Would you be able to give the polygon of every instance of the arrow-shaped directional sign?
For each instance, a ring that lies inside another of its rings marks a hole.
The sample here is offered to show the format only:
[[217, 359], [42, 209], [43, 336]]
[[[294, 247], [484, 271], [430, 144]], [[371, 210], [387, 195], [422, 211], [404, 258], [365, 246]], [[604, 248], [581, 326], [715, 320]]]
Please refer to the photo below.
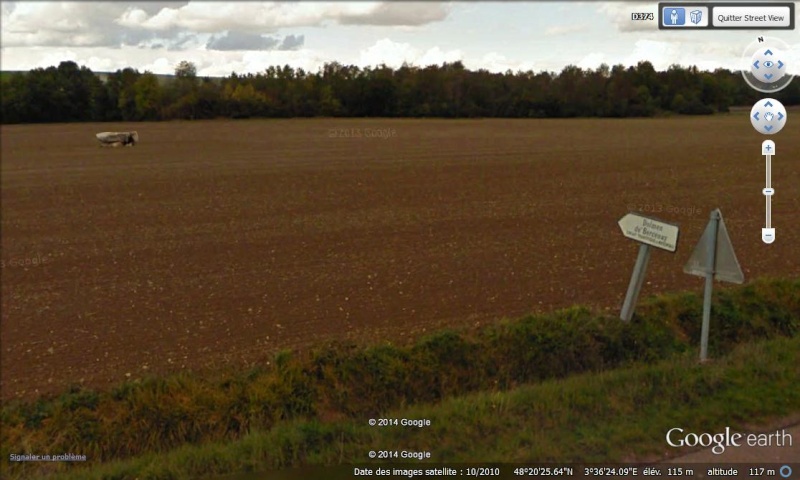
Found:
[[672, 252], [676, 252], [679, 230], [678, 226], [658, 220], [633, 213], [629, 213], [617, 222], [625, 236], [640, 242], [639, 252], [622, 308], [620, 318], [625, 321], [630, 321], [633, 315], [638, 297], [643, 283], [646, 269], [650, 254], [651, 246]]
[[679, 233], [679, 227], [662, 221], [642, 216], [632, 213], [627, 213], [618, 223], [624, 235], [639, 242], [672, 252], [676, 252]]
[[767, 101], [764, 106], [767, 107], [771, 107], [774, 105], [769, 101]]
[[784, 116], [782, 112], [778, 112], [778, 118], [780, 120], [778, 121], [783, 120]]
[[766, 74], [764, 75], [767, 80], [771, 80], [774, 75], [772, 74]]
[[784, 63], [782, 61], [778, 60], [778, 69], [781, 69], [784, 65]]
[[759, 117], [760, 113], [761, 112], [757, 112], [752, 116], [756, 119], [754, 120], [760, 121]]
[[769, 132], [770, 131], [773, 129], [773, 126], [769, 125], [768, 126], [764, 126], [764, 129]]
[[759, 66], [759, 60], [756, 60], [753, 65], [756, 69], [757, 69], [761, 68]]
[[773, 53], [770, 49], [766, 50], [764, 54], [765, 56], [768, 55], [773, 55]]

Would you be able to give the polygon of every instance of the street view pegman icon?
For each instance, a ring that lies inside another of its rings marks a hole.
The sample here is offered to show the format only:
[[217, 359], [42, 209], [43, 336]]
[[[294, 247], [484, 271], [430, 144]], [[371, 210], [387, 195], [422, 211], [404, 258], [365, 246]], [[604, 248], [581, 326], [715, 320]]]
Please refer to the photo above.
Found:
[[761, 100], [755, 104], [751, 110], [750, 116], [753, 127], [760, 133], [769, 135], [778, 133], [784, 126], [787, 120], [787, 115], [786, 110], [782, 103], [771, 98]]
[[664, 10], [664, 24], [667, 26], [680, 26], [685, 25], [685, 9], [676, 7], [665, 7]]
[[783, 54], [780, 50], [773, 48], [761, 48], [752, 57], [750, 67], [751, 72], [757, 80], [770, 84], [777, 82], [785, 75], [787, 70]]

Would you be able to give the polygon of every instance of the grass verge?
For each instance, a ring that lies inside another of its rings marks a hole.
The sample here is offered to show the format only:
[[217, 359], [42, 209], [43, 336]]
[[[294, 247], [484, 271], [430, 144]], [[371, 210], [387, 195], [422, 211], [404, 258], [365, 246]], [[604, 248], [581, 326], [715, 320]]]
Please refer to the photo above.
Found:
[[[479, 391], [489, 394], [510, 390], [518, 386], [588, 372], [599, 372], [630, 365], [647, 365], [665, 359], [696, 354], [700, 330], [701, 298], [696, 294], [684, 293], [649, 299], [640, 306], [632, 323], [577, 307], [547, 315], [504, 321], [476, 330], [444, 331], [404, 347], [390, 344], [367, 347], [332, 343], [302, 354], [280, 353], [270, 364], [245, 373], [229, 374], [214, 380], [186, 374], [127, 383], [105, 393], [76, 387], [60, 396], [5, 405], [0, 416], [0, 455], [7, 460], [12, 453], [71, 452], [106, 462], [167, 452], [182, 446], [234, 441], [256, 432], [280, 432], [298, 422], [324, 430], [338, 421], [384, 416], [384, 412], [421, 404], [429, 404]], [[742, 287], [720, 290], [715, 294], [710, 352], [714, 358], [740, 344], [763, 339], [795, 336], [800, 328], [800, 280], [761, 280]], [[31, 464], [14, 463], [9, 466], [10, 474], [26, 477]], [[319, 442], [347, 443], [345, 432], [334, 432], [334, 437], [321, 436]], [[292, 465], [299, 458], [292, 454], [277, 465]], [[61, 463], [34, 468], [65, 468]]]
[[188, 479], [216, 473], [243, 472], [306, 465], [368, 464], [367, 451], [383, 448], [433, 452], [431, 461], [438, 462], [568, 462], [611, 462], [645, 460], [671, 455], [663, 437], [668, 430], [678, 425], [696, 431], [715, 432], [729, 425], [734, 431], [754, 422], [766, 421], [800, 411], [800, 337], [764, 341], [740, 347], [730, 355], [711, 364], [699, 365], [693, 357], [595, 374], [587, 374], [520, 387], [508, 392], [480, 393], [449, 399], [438, 405], [418, 406], [389, 413], [388, 417], [432, 420], [430, 428], [369, 428], [365, 419], [325, 423], [314, 420], [286, 423], [267, 432], [253, 432], [236, 441], [183, 447], [162, 455], [152, 454], [51, 477], [63, 479]]

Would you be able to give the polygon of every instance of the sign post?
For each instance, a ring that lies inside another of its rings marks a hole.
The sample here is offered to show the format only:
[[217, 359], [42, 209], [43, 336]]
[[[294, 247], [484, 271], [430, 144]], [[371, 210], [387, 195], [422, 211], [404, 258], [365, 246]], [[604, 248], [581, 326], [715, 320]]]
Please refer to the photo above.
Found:
[[625, 321], [630, 321], [634, 312], [635, 308], [644, 278], [647, 264], [650, 256], [650, 246], [646, 244], [641, 244], [633, 272], [622, 308], [620, 318]]
[[710, 213], [710, 219], [705, 231], [684, 268], [685, 273], [705, 277], [703, 315], [701, 334], [701, 341], [700, 362], [707, 361], [708, 342], [710, 326], [710, 319], [713, 283], [714, 279], [742, 284], [744, 277], [734, 251], [719, 208]]
[[699, 245], [706, 248], [708, 261], [705, 277], [704, 294], [703, 314], [701, 334], [701, 348], [700, 357], [701, 361], [705, 361], [707, 357], [708, 340], [710, 325], [710, 315], [713, 285], [714, 267], [716, 260], [716, 245], [718, 233], [719, 221], [721, 216], [719, 211], [716, 210], [711, 213], [708, 228], [709, 233], [705, 246]]
[[676, 251], [679, 234], [678, 226], [655, 219], [628, 212], [618, 223], [624, 236], [637, 241], [641, 244], [620, 316], [623, 321], [631, 321], [644, 278], [652, 247], [663, 249], [674, 253]]

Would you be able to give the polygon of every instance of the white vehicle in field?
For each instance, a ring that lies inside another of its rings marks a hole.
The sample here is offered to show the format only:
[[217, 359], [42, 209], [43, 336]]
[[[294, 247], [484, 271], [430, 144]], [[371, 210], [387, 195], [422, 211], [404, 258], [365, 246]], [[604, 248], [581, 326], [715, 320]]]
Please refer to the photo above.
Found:
[[128, 132], [105, 132], [97, 133], [96, 137], [101, 146], [109, 146], [113, 147], [124, 146], [134, 146], [139, 141], [138, 132], [134, 131]]

